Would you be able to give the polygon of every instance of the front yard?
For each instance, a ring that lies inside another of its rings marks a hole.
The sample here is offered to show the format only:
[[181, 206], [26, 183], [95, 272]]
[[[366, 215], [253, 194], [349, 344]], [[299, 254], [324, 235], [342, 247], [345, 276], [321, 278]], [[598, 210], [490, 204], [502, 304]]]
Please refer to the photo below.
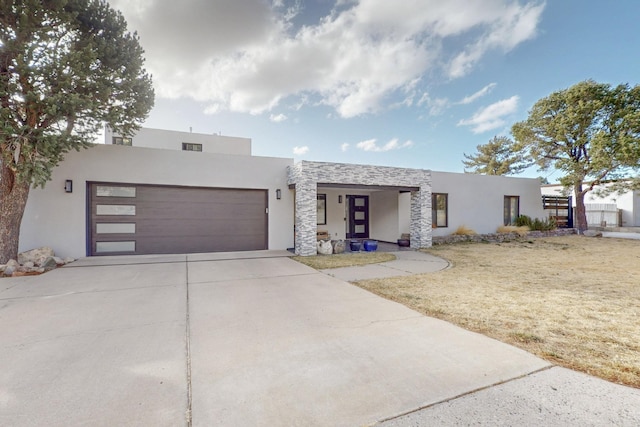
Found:
[[640, 388], [640, 241], [576, 236], [567, 236], [494, 244], [480, 243], [445, 245], [429, 249], [429, 253], [449, 260], [453, 264], [450, 269], [431, 274], [362, 281], [355, 283], [360, 287], [405, 305], [429, 316], [436, 317], [524, 349], [556, 364], [591, 374], [615, 382]]

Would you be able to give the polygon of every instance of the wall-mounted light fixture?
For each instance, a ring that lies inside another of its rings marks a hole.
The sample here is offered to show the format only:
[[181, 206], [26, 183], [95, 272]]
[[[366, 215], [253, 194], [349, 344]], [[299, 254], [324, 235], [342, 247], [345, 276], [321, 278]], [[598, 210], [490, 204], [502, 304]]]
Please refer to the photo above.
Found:
[[343, 199], [342, 195], [339, 195], [338, 198], [338, 203], [342, 203]]
[[282, 195], [281, 190], [282, 189], [276, 189], [276, 198], [277, 200], [281, 200]]
[[65, 182], [64, 189], [66, 193], [72, 193], [73, 189], [73, 181], [69, 179], [68, 178]]

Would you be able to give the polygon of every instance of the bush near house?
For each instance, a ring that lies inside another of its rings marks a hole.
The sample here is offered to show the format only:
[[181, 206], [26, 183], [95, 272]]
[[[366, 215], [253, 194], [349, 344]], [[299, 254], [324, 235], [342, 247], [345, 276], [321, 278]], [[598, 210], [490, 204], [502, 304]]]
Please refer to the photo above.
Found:
[[533, 219], [526, 215], [520, 215], [516, 220], [516, 226], [522, 227], [524, 226], [528, 227], [532, 231], [550, 231], [556, 229], [557, 227], [556, 221], [553, 218], [549, 219], [546, 218], [542, 220], [538, 218]]

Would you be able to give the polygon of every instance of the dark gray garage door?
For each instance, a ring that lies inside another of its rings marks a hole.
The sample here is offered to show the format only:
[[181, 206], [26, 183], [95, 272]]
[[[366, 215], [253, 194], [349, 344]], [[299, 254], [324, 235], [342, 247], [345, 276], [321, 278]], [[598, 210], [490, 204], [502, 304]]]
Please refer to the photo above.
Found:
[[89, 183], [89, 228], [88, 255], [196, 253], [203, 252], [258, 250], [267, 249], [267, 190], [260, 190], [178, 187], [104, 183]]

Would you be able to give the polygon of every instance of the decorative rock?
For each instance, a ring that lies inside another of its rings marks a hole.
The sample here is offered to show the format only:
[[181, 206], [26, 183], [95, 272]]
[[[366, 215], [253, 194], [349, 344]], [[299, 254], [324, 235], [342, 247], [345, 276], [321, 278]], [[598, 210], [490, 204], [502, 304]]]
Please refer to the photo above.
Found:
[[328, 255], [332, 254], [333, 250], [333, 248], [330, 240], [321, 240], [317, 242], [317, 249], [318, 253], [324, 255]]
[[582, 234], [586, 237], [601, 237], [603, 236], [602, 232], [594, 230], [585, 230]]
[[344, 252], [345, 250], [345, 242], [342, 240], [338, 240], [333, 242], [333, 253], [335, 254], [339, 254]]
[[[504, 233], [496, 234], [459, 235], [450, 235], [433, 237], [432, 241], [434, 245], [449, 244], [463, 242], [469, 242], [486, 243], [490, 242], [495, 243], [506, 242], [521, 239], [523, 238], [516, 233]], [[556, 236], [563, 236], [576, 234], [576, 230], [572, 228], [570, 229], [558, 229], [550, 231], [530, 231], [525, 238], [553, 237]]]
[[0, 265], [0, 276], [13, 277], [27, 276], [41, 274], [45, 272], [75, 261], [75, 259], [70, 257], [62, 258], [55, 256], [53, 250], [48, 247], [42, 247], [18, 254], [18, 261], [12, 259], [8, 261], [6, 265]]
[[51, 270], [57, 267], [57, 263], [54, 257], [50, 256], [52, 257], [47, 257], [39, 266], [45, 269], [45, 271]]
[[52, 248], [46, 247], [42, 247], [26, 251], [18, 254], [18, 263], [23, 264], [30, 261], [37, 265], [41, 265], [49, 257], [54, 257], [54, 252]]

